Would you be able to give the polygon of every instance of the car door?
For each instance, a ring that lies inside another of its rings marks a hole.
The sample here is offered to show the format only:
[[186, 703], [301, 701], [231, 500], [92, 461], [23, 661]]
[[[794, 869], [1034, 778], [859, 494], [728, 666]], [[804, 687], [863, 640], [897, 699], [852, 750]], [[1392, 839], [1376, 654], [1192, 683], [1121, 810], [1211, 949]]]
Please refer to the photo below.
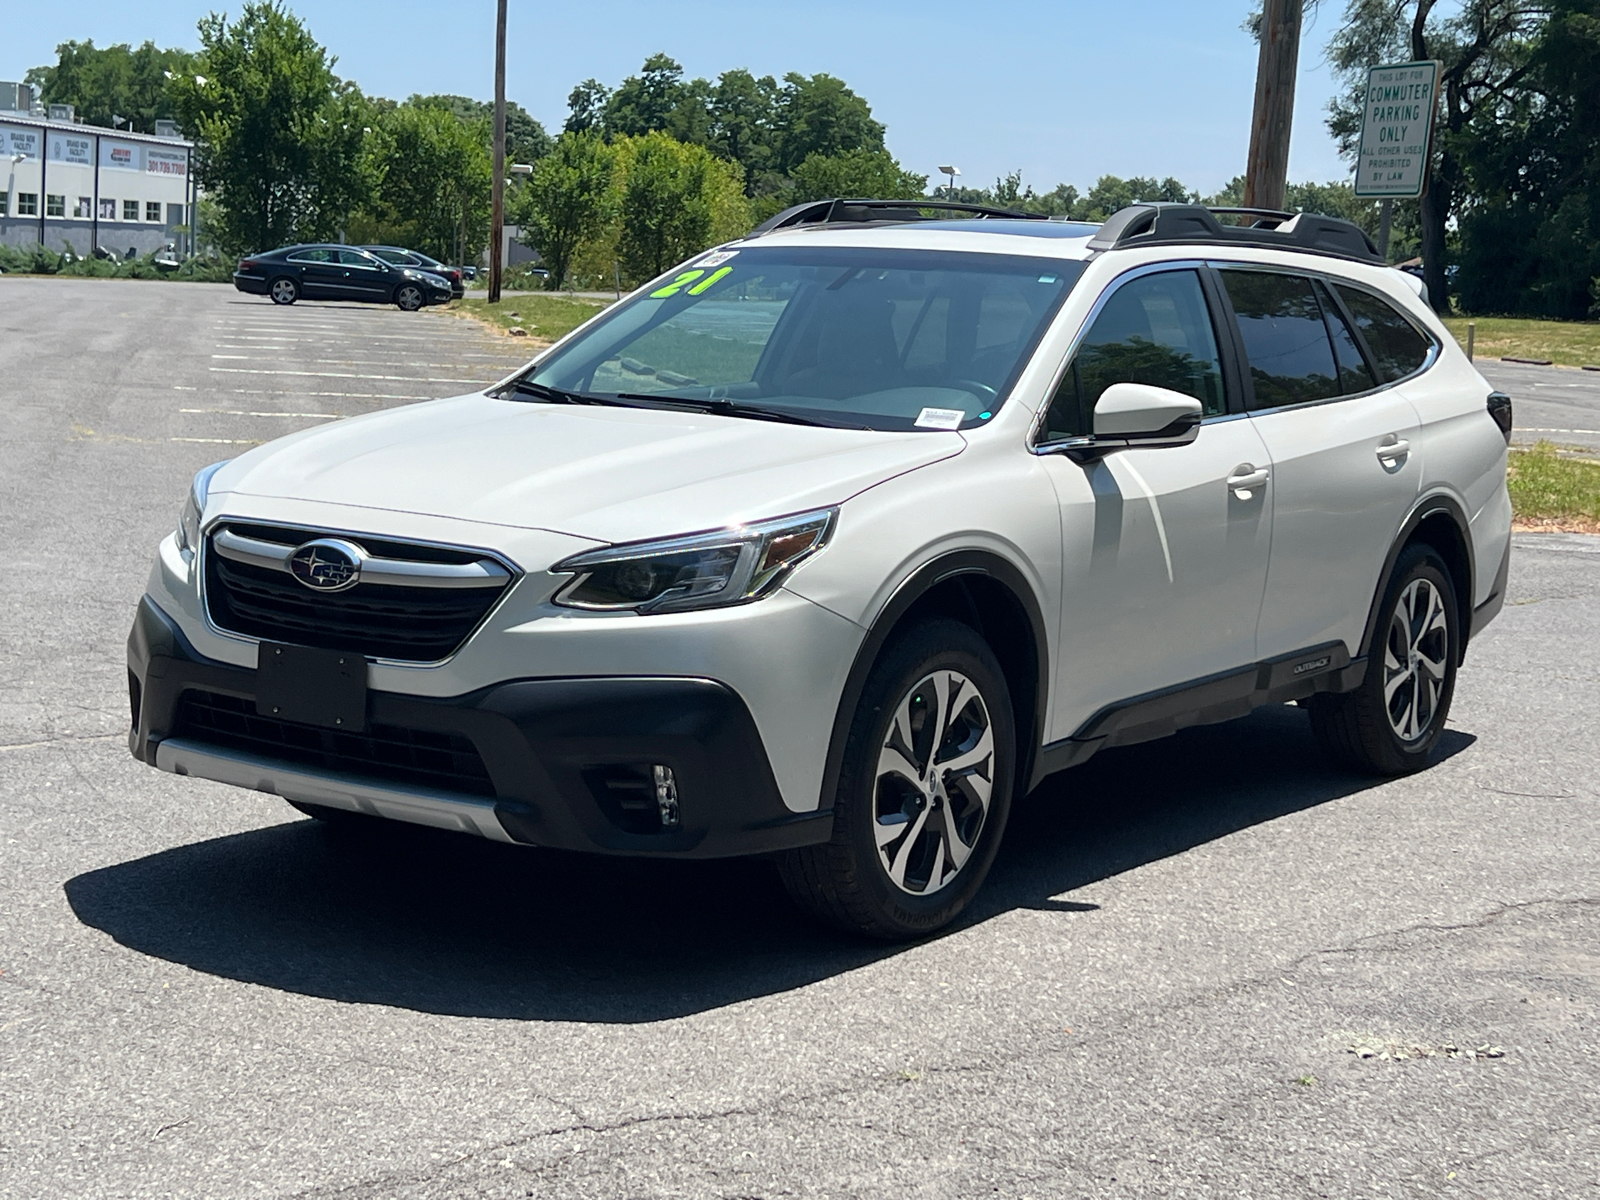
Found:
[[370, 254], [357, 250], [344, 249], [338, 252], [343, 271], [342, 292], [345, 298], [369, 302], [386, 302], [394, 278], [389, 269]]
[[298, 268], [302, 293], [309, 299], [339, 299], [343, 284], [343, 269], [337, 260], [337, 251], [323, 247], [315, 247], [295, 252], [287, 261]]
[[1348, 315], [1324, 283], [1304, 273], [1219, 264], [1219, 279], [1231, 307], [1248, 376], [1250, 419], [1268, 449], [1274, 476], [1274, 525], [1272, 555], [1257, 637], [1261, 655], [1269, 659], [1340, 641], [1356, 655], [1386, 556], [1417, 495], [1421, 476], [1417, 412], [1400, 391], [1383, 386], [1349, 325]]
[[[1064, 569], [1051, 737], [1070, 737], [1105, 707], [1255, 664], [1256, 627], [1267, 574], [1272, 525], [1268, 455], [1254, 425], [1245, 417], [1219, 340], [1215, 290], [1193, 266], [1125, 276], [1101, 299], [1054, 395], [1036, 447], [1054, 482], [1061, 507]], [[1061, 450], [1074, 439], [1092, 431], [1092, 410], [1101, 393], [1116, 381], [1152, 384], [1193, 396], [1202, 402], [1203, 420], [1195, 440], [1189, 445], [1119, 450], [1081, 462]]]

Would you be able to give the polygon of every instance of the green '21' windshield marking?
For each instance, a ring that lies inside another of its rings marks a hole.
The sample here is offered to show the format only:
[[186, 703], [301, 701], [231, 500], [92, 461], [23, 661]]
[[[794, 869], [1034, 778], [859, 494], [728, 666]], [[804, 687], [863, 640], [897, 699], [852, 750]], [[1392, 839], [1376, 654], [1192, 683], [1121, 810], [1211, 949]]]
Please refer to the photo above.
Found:
[[732, 266], [724, 266], [714, 272], [708, 277], [701, 279], [705, 272], [699, 269], [682, 272], [668, 284], [650, 293], [648, 298], [667, 298], [673, 296], [689, 284], [687, 295], [697, 296], [703, 293], [732, 272]]

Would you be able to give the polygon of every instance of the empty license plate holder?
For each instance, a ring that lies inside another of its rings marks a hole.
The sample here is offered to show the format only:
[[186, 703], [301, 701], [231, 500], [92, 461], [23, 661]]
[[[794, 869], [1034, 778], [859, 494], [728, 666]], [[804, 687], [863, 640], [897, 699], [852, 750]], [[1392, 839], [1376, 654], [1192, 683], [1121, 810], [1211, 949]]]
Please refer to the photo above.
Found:
[[256, 680], [256, 710], [261, 716], [353, 732], [365, 731], [367, 700], [367, 661], [360, 653], [261, 641]]

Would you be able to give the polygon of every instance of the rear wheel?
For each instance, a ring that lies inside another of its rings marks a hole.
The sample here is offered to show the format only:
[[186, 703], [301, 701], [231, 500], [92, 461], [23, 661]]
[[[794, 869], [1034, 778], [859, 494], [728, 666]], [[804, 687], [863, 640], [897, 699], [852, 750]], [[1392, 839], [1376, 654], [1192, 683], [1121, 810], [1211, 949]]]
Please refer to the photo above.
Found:
[[272, 280], [269, 286], [269, 295], [273, 302], [280, 305], [291, 305], [299, 298], [299, 287], [295, 280], [288, 277], [279, 277]]
[[834, 803], [834, 831], [830, 842], [788, 853], [780, 861], [780, 873], [791, 896], [807, 910], [842, 928], [891, 941], [928, 934], [953, 921], [973, 899], [991, 866], [1009, 814], [1015, 757], [1013, 716], [1003, 674], [990, 648], [972, 628], [949, 619], [920, 623], [892, 642], [868, 678], [850, 731]]
[[416, 284], [403, 284], [395, 292], [395, 304], [404, 311], [411, 312], [419, 310], [424, 304], [424, 297], [421, 289]]
[[1407, 774], [1425, 767], [1444, 729], [1453, 693], [1461, 640], [1454, 582], [1445, 563], [1429, 545], [1418, 545], [1407, 548], [1398, 560], [1381, 609], [1384, 623], [1379, 626], [1362, 685], [1350, 693], [1316, 695], [1308, 703], [1312, 728], [1325, 753], [1336, 763], [1361, 771], [1385, 775]]

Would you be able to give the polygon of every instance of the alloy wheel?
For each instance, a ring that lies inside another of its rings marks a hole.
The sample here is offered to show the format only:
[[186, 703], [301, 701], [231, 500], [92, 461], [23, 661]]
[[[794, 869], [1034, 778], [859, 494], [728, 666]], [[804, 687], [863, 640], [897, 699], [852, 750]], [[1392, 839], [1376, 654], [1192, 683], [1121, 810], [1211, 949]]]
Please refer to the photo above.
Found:
[[949, 885], [967, 863], [982, 836], [993, 790], [994, 738], [988, 709], [977, 686], [960, 671], [936, 670], [917, 683], [898, 703], [880, 752], [875, 786], [874, 833], [880, 863], [894, 886], [913, 895], [929, 895]]
[[1428, 578], [1414, 579], [1398, 596], [1385, 641], [1383, 698], [1392, 730], [1403, 742], [1415, 742], [1430, 731], [1445, 684], [1450, 643], [1445, 603], [1438, 590]]
[[271, 284], [271, 297], [277, 304], [292, 304], [297, 297], [297, 290], [295, 285], [291, 280], [279, 278]]
[[397, 298], [398, 305], [405, 311], [415, 311], [422, 306], [422, 295], [419, 289], [413, 285], [406, 285], [400, 289]]

